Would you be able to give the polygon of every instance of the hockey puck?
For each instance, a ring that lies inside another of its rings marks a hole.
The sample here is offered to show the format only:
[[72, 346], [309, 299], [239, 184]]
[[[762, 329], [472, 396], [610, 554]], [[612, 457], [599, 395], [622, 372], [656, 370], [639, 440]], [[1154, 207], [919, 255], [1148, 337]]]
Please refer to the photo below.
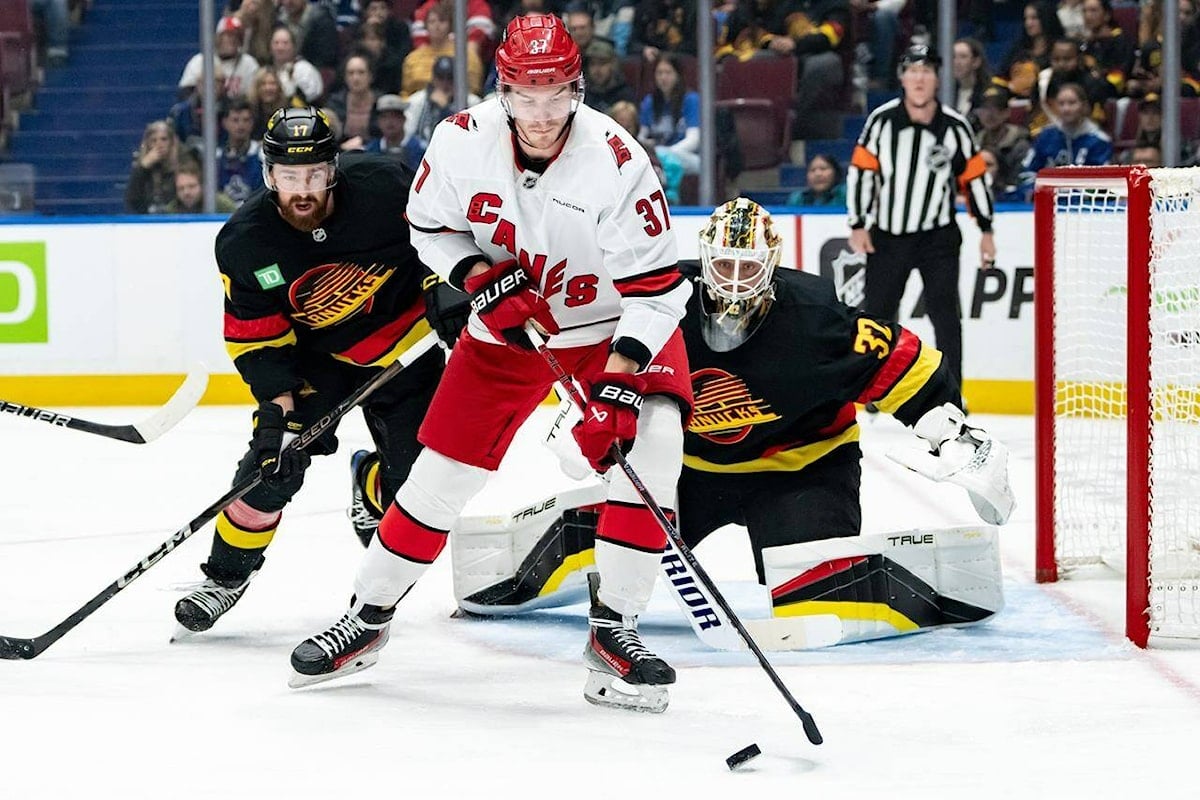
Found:
[[730, 770], [734, 770], [762, 753], [757, 743], [753, 743], [726, 758], [727, 765]]

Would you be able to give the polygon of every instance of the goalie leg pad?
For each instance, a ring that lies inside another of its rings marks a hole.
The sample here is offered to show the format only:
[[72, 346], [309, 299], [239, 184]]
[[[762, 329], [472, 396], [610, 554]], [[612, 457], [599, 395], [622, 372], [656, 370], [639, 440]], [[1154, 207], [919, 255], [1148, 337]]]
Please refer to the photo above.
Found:
[[599, 504], [605, 500], [606, 487], [598, 481], [507, 509], [461, 517], [450, 534], [455, 598], [462, 609], [474, 615], [509, 615], [537, 608], [567, 605], [586, 598], [585, 574], [594, 570], [594, 543]]
[[[777, 645], [786, 644], [788, 629], [803, 633], [810, 646], [870, 640], [947, 626], [967, 626], [988, 620], [1004, 606], [996, 528], [987, 526], [912, 531], [804, 543], [764, 549], [763, 554], [772, 600], [773, 619], [763, 626], [773, 630], [766, 637]], [[840, 633], [834, 640], [830, 625], [834, 617], [840, 624]]]

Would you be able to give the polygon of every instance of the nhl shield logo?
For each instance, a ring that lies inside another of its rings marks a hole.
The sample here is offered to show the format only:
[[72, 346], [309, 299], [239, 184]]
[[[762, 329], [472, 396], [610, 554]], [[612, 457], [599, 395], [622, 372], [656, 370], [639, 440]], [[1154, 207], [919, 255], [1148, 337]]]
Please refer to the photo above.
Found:
[[928, 168], [933, 171], [940, 171], [946, 168], [950, 162], [950, 155], [946, 147], [939, 143], [931, 146], [928, 151], [925, 161]]
[[327, 238], [327, 234], [323, 227], [317, 227], [312, 232], [312, 237], [315, 242], [319, 243], [324, 242]]

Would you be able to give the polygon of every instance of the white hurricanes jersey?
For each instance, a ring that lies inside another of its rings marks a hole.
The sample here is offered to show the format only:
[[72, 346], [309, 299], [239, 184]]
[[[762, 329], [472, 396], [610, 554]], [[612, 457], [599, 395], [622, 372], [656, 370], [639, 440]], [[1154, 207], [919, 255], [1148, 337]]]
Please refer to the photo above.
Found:
[[[609, 338], [632, 337], [656, 355], [683, 317], [690, 289], [677, 270], [677, 250], [665, 194], [644, 150], [613, 119], [581, 104], [562, 151], [541, 174], [521, 169], [516, 160], [512, 135], [500, 101], [494, 98], [439, 123], [413, 182], [407, 210], [414, 244], [423, 262], [445, 279], [464, 260], [482, 255], [494, 263], [515, 258], [530, 269], [562, 330], [549, 343], [556, 348], [594, 344]], [[495, 342], [474, 314], [468, 325], [473, 337]]]

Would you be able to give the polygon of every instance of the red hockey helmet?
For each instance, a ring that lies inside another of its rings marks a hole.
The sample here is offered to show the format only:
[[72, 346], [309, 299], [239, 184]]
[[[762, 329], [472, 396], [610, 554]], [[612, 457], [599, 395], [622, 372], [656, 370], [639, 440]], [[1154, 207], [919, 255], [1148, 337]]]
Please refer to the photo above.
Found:
[[559, 17], [551, 14], [530, 14], [516, 17], [509, 23], [495, 54], [498, 81], [502, 84], [521, 86], [539, 86], [569, 83], [581, 80], [582, 60], [579, 49]]

